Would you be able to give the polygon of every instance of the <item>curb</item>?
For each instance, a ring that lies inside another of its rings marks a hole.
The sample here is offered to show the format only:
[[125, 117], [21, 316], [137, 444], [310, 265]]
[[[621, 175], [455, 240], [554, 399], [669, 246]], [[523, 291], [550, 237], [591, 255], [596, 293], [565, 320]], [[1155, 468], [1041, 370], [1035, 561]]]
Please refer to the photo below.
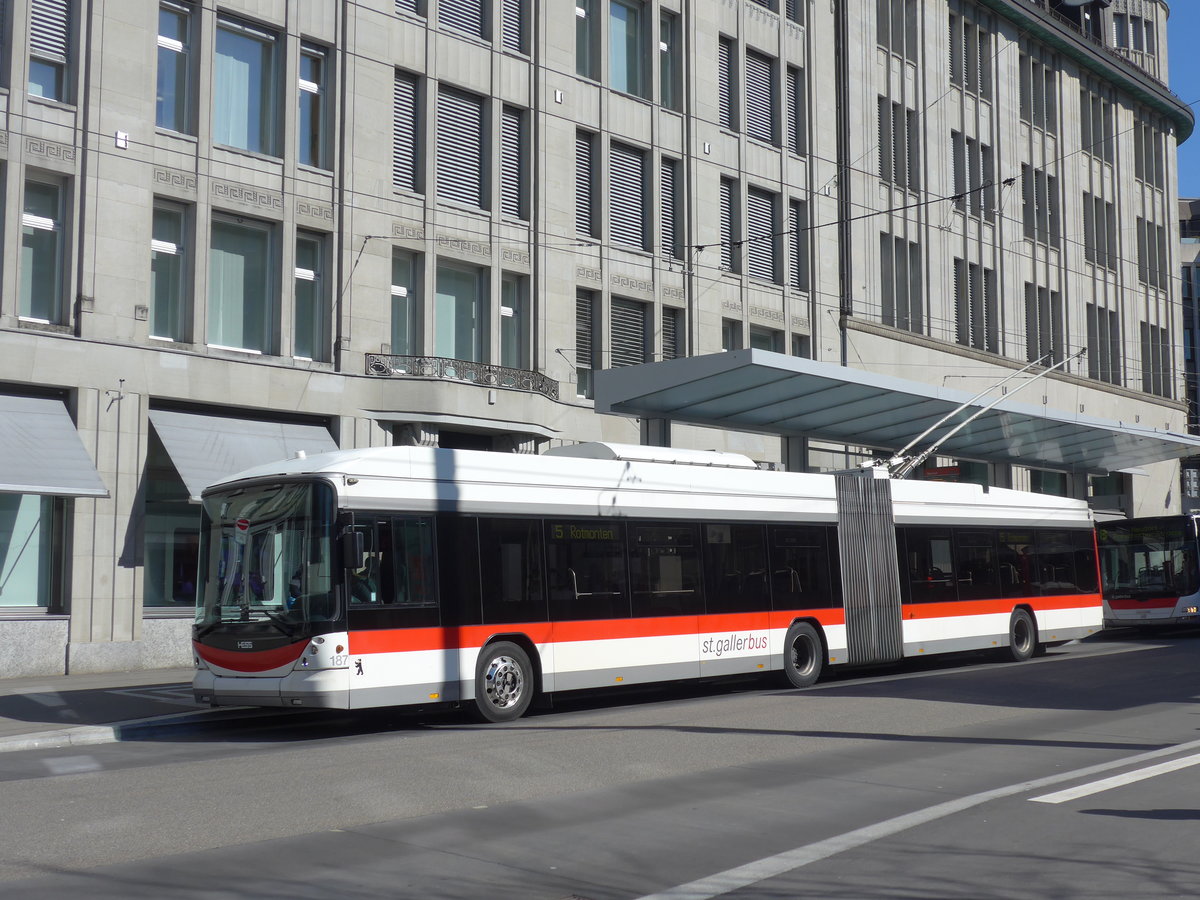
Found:
[[219, 716], [219, 722], [270, 715], [274, 710], [237, 707], [170, 714], [148, 718], [122, 721], [106, 725], [73, 726], [66, 728], [0, 737], [0, 752], [11, 752], [113, 743], [135, 739], [150, 732], [198, 725], [210, 721]]

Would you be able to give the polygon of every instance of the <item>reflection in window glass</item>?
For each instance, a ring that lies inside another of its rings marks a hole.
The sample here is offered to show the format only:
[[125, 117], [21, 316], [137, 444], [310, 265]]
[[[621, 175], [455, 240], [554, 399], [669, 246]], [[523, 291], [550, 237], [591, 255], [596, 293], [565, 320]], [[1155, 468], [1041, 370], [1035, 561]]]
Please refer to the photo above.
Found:
[[391, 353], [398, 355], [418, 355], [421, 351], [421, 330], [418, 258], [416, 254], [393, 249], [391, 291]]
[[480, 575], [487, 588], [483, 596], [484, 623], [500, 624], [547, 621], [547, 613], [542, 580], [541, 524], [539, 520], [480, 518], [479, 523], [479, 545]]
[[611, 0], [610, 13], [610, 86], [615, 90], [639, 96], [644, 96], [643, 56], [642, 51], [643, 38], [642, 7], [640, 2], [629, 2], [625, 0]]
[[270, 276], [270, 233], [267, 227], [241, 224], [218, 220], [213, 222], [209, 278], [208, 343], [217, 346], [269, 353], [272, 333], [272, 290]]
[[150, 335], [172, 341], [184, 340], [184, 280], [185, 266], [184, 243], [184, 214], [182, 209], [168, 205], [156, 205], [153, 214], [151, 250], [151, 294]]
[[218, 22], [214, 68], [213, 117], [213, 138], [216, 143], [245, 150], [267, 154], [275, 154], [275, 35], [231, 19], [221, 18]]
[[770, 526], [770, 561], [773, 603], [774, 610], [791, 610], [836, 607], [841, 604], [839, 580], [830, 578], [830, 558], [836, 559], [836, 548], [830, 540], [834, 533], [830, 528], [818, 526]]
[[764, 526], [758, 525], [719, 524], [705, 524], [703, 528], [704, 540], [706, 609], [708, 613], [727, 613], [764, 611], [770, 608]]
[[55, 554], [55, 525], [56, 501], [49, 497], [27, 494], [4, 494], [0, 495], [0, 607], [50, 607], [53, 586], [52, 569]]
[[21, 291], [19, 316], [56, 324], [62, 320], [62, 301], [63, 235], [61, 190], [58, 185], [44, 182], [27, 181], [25, 187], [24, 211], [22, 217]]
[[191, 21], [189, 8], [181, 4], [163, 3], [159, 9], [159, 24], [157, 48], [156, 125], [178, 132], [187, 132], [189, 128], [189, 50]]
[[326, 50], [306, 43], [301, 49], [298, 89], [299, 103], [297, 130], [298, 152], [297, 158], [300, 163], [327, 169], [325, 132], [326, 62]]
[[327, 361], [329, 357], [329, 310], [323, 275], [323, 242], [319, 236], [302, 234], [297, 236], [296, 249], [295, 277], [294, 345], [293, 354], [297, 358]]
[[703, 611], [699, 557], [698, 526], [687, 524], [638, 525], [631, 529], [629, 547], [630, 578], [633, 592], [633, 616], [695, 615]]
[[484, 341], [486, 333], [486, 321], [484, 317], [487, 278], [484, 271], [477, 268], [440, 264], [437, 271], [435, 317], [435, 355], [458, 360], [484, 362]]

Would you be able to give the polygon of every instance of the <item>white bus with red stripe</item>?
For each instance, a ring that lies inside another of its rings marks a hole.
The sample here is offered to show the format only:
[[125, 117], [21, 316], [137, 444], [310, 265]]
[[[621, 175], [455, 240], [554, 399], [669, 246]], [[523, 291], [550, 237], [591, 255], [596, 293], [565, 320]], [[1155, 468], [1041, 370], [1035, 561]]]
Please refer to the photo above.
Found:
[[1189, 514], [1103, 522], [1097, 526], [1106, 627], [1130, 626], [1145, 627], [1200, 624], [1200, 547], [1196, 517]]
[[353, 708], [463, 703], [493, 722], [518, 717], [537, 698], [564, 691], [781, 671], [797, 688], [812, 684], [827, 664], [866, 664], [927, 654], [993, 648], [1022, 660], [1045, 644], [1080, 638], [1100, 630], [1102, 617], [1092, 518], [1085, 503], [1056, 497], [962, 484], [888, 480], [872, 473], [837, 475], [764, 472], [739, 455], [585, 443], [536, 455], [396, 447], [333, 452], [259, 467], [204, 491], [195, 643], [195, 697], [208, 704]]

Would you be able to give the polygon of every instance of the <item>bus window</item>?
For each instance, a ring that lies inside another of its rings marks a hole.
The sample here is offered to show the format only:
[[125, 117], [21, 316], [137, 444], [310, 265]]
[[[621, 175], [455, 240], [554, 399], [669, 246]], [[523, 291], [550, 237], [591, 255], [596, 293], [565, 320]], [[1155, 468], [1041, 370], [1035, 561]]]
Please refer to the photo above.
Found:
[[1037, 592], [1043, 595], [1073, 594], [1082, 592], [1075, 578], [1075, 546], [1071, 532], [1061, 531], [1044, 531], [1038, 533], [1035, 545], [1037, 569], [1034, 581]]
[[432, 584], [432, 520], [428, 518], [406, 517], [378, 517], [372, 521], [354, 526], [364, 534], [364, 566], [349, 573], [349, 623], [351, 628], [430, 627], [440, 625], [436, 597]]
[[955, 532], [955, 567], [957, 574], [958, 597], [962, 600], [980, 600], [1001, 597], [999, 564], [995, 532], [988, 530], [963, 530]]
[[1034, 533], [1030, 531], [1017, 531], [1001, 530], [998, 535], [998, 548], [1000, 572], [1000, 584], [1004, 598], [1034, 596], [1039, 592], [1035, 585], [1037, 569], [1034, 552]]
[[633, 616], [650, 616], [696, 615], [704, 611], [700, 584], [697, 534], [698, 526], [690, 524], [635, 525], [630, 532], [629, 553]]
[[547, 574], [551, 619], [557, 621], [630, 617], [630, 606], [624, 552], [624, 524], [603, 520], [552, 520], [545, 523]]
[[[1076, 583], [1081, 592], [1092, 593], [1100, 591], [1099, 586], [1094, 532], [1090, 530], [1065, 532], [1073, 546], [1073, 551]], [[1190, 593], [1190, 590], [1182, 593]]]
[[791, 610], [833, 607], [839, 605], [840, 600], [830, 578], [830, 553], [832, 548], [827, 547], [827, 537], [833, 530], [818, 526], [770, 526], [770, 561], [772, 596], [772, 608], [776, 610]]
[[898, 529], [904, 533], [905, 554], [901, 567], [901, 580], [908, 578], [910, 602], [916, 603], [956, 601], [958, 596], [950, 530], [916, 527]]
[[547, 610], [542, 580], [541, 522], [533, 519], [501, 519], [479, 518], [479, 550], [480, 574], [483, 586], [482, 603], [485, 624], [504, 624], [547, 621]]
[[445, 514], [438, 516], [436, 542], [438, 561], [437, 578], [443, 625], [475, 625], [483, 622], [481, 602], [478, 533], [477, 518]]
[[706, 609], [707, 613], [726, 613], [764, 611], [770, 608], [764, 525], [711, 524], [703, 525]]

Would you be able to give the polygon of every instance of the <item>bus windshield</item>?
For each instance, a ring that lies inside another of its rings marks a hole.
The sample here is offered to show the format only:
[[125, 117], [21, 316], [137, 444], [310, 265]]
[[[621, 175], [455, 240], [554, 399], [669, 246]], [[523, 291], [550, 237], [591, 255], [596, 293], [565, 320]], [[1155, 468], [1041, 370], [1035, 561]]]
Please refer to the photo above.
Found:
[[1105, 596], [1112, 598], [1123, 598], [1161, 596], [1184, 596], [1195, 593], [1199, 587], [1196, 560], [1196, 544], [1189, 519], [1180, 518], [1106, 523], [1097, 529]]
[[300, 637], [311, 624], [335, 621], [339, 616], [333, 593], [332, 558], [333, 500], [330, 486], [315, 483], [291, 483], [247, 488], [205, 497], [200, 547], [200, 566], [196, 618], [199, 631], [233, 623], [269, 623], [288, 637]]

